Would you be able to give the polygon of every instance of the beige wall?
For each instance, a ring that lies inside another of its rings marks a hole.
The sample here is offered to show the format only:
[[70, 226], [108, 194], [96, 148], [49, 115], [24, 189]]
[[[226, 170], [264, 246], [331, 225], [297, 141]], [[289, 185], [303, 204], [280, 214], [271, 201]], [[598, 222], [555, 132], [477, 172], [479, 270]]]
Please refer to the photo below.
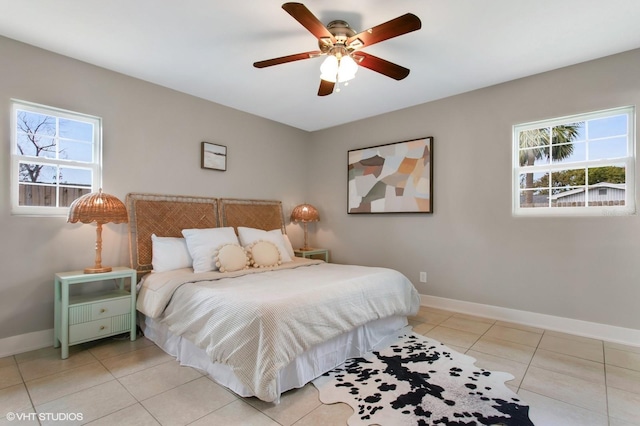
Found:
[[[9, 193], [10, 99], [15, 98], [103, 117], [104, 160], [103, 183], [104, 191], [123, 199], [128, 192], [138, 192], [276, 199], [282, 200], [287, 214], [294, 204], [304, 201], [306, 188], [304, 177], [308, 133], [51, 53], [0, 37], [0, 131], [3, 147], [0, 151], [0, 270], [0, 338], [53, 328], [53, 276], [54, 272], [81, 269], [94, 263], [95, 226], [66, 223], [66, 218], [11, 217]], [[104, 229], [103, 265], [129, 264], [126, 225], [109, 224]], [[214, 142], [228, 146], [228, 170], [224, 172], [200, 169], [200, 141]], [[293, 224], [291, 231], [294, 241], [301, 241], [301, 230]]]
[[[390, 266], [406, 274], [423, 294], [638, 329], [640, 325], [640, 222], [639, 216], [580, 218], [516, 218], [511, 216], [511, 149], [512, 125], [519, 123], [615, 107], [640, 104], [640, 50], [630, 52], [468, 93], [312, 134], [310, 193], [323, 218], [317, 225], [316, 244], [332, 248], [333, 259], [340, 262]], [[347, 150], [423, 137], [434, 136], [434, 215], [346, 215]], [[428, 272], [428, 284], [418, 283], [419, 271]]]
[[[282, 199], [287, 214], [296, 203], [308, 200], [319, 208], [322, 220], [310, 228], [313, 243], [330, 249], [334, 261], [394, 267], [409, 276], [420, 293], [639, 329], [640, 223], [638, 216], [590, 218], [512, 218], [511, 211], [511, 126], [515, 123], [640, 103], [640, 82], [635, 73], [640, 67], [640, 50], [409, 108], [405, 110], [311, 134], [9, 40], [0, 37], [0, 134], [5, 144], [0, 153], [0, 268], [0, 338], [53, 328], [53, 273], [92, 265], [95, 227], [69, 223], [63, 218], [31, 218], [10, 216], [9, 181], [10, 98], [16, 98], [100, 116], [104, 126], [104, 190], [123, 199], [127, 192], [138, 192]], [[349, 149], [422, 137], [435, 136], [434, 215], [346, 215], [346, 156]], [[129, 260], [125, 225], [107, 225], [104, 234], [104, 264], [127, 264]], [[199, 169], [199, 147], [202, 140], [227, 145], [229, 157], [227, 173]], [[289, 226], [295, 243], [301, 243], [300, 227]], [[428, 271], [428, 284], [418, 284], [418, 271]]]

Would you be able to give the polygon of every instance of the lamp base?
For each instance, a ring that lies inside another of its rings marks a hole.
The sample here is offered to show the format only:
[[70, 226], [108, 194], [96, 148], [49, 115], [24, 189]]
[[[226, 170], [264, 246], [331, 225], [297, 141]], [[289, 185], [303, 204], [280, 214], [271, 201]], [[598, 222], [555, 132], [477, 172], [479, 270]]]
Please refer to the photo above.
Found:
[[314, 248], [310, 247], [304, 247], [297, 249], [300, 251], [311, 251], [315, 250]]
[[112, 271], [112, 267], [103, 267], [95, 268], [97, 267], [94, 267], [90, 268], [85, 268], [84, 271], [85, 274], [90, 274], [101, 273], [110, 272]]

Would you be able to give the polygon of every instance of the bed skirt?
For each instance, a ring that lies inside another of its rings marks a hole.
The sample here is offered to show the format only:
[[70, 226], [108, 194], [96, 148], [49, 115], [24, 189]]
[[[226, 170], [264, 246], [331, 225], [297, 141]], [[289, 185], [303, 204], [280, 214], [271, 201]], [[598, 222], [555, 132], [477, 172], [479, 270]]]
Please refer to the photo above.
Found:
[[[299, 388], [324, 373], [343, 363], [346, 359], [361, 356], [374, 348], [389, 335], [404, 327], [408, 324], [407, 318], [403, 316], [394, 316], [370, 322], [318, 345], [300, 355], [279, 372], [277, 383], [278, 396], [290, 389]], [[213, 380], [243, 397], [254, 397], [252, 390], [243, 385], [236, 377], [230, 366], [211, 362], [204, 350], [199, 348], [188, 340], [173, 334], [169, 331], [167, 326], [151, 318], [144, 317], [140, 324], [145, 336], [169, 354], [175, 357], [182, 365], [192, 367], [207, 373]], [[279, 396], [275, 403], [279, 402]]]

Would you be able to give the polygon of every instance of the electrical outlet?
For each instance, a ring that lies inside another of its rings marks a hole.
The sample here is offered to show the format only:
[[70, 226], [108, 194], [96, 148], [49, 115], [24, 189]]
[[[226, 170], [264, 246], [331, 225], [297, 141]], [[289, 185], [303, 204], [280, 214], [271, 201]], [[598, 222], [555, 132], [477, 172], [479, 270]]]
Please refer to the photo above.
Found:
[[425, 283], [427, 282], [427, 273], [425, 272], [420, 272], [420, 282]]

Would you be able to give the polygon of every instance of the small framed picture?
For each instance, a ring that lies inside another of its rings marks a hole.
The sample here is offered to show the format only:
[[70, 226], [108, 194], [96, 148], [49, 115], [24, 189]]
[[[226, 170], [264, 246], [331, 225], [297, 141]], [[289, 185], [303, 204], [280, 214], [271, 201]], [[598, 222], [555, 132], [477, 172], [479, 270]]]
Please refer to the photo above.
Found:
[[206, 142], [202, 142], [201, 147], [201, 168], [215, 170], [226, 171], [227, 161], [227, 147], [222, 145]]

